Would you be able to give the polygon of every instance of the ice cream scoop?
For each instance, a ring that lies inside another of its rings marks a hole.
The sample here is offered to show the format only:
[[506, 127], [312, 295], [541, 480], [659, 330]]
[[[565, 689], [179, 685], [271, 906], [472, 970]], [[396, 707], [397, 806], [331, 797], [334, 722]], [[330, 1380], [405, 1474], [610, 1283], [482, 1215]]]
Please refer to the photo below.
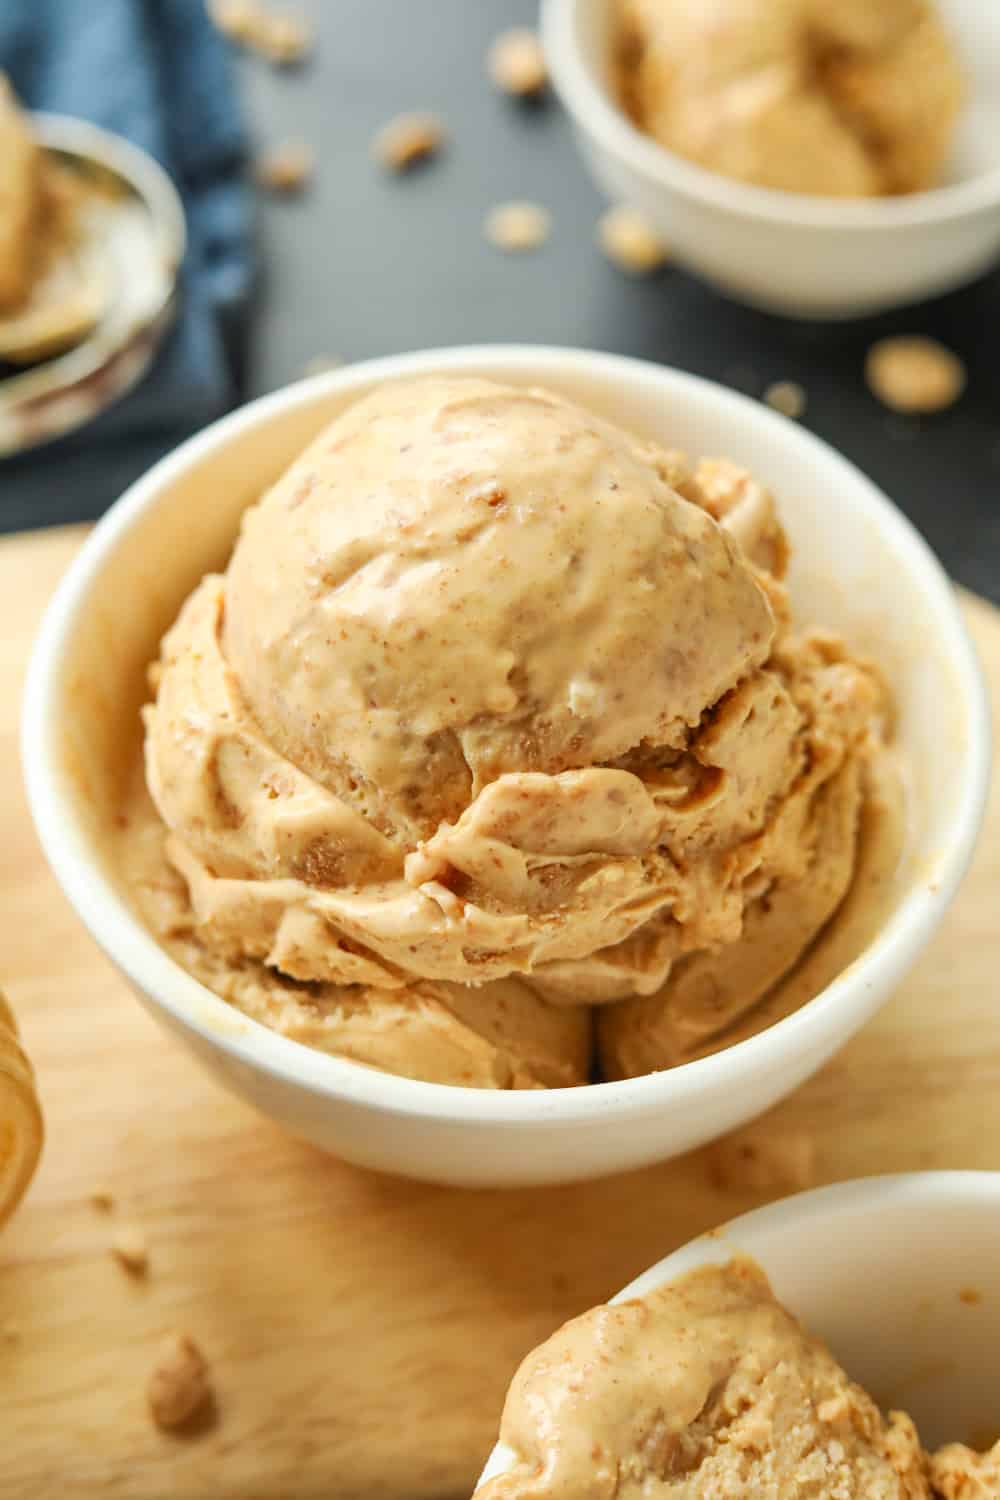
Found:
[[454, 1070], [414, 1043], [408, 1065], [385, 1044], [444, 1007], [451, 1029], [490, 1035], [490, 1072], [503, 1081], [580, 1082], [588, 1075], [590, 1022], [579, 1007], [624, 1002], [599, 1032], [608, 1074], [654, 1069], [715, 1045], [789, 967], [842, 899], [853, 873], [865, 758], [877, 751], [884, 705], [880, 682], [829, 636], [791, 634], [782, 580], [788, 548], [769, 493], [733, 462], [688, 463], [554, 394], [471, 378], [389, 383], [341, 414], [247, 514], [226, 573], [205, 578], [164, 640], [146, 720], [146, 772], [177, 903], [156, 925], [187, 941], [187, 961], [244, 1008], [293, 1034], [395, 1070], [454, 1080]]
[[948, 35], [928, 0], [885, 0], [880, 4], [829, 4], [819, 0], [708, 0], [693, 6], [682, 0], [620, 0], [623, 95], [638, 123], [666, 147], [722, 175], [772, 188], [837, 197], [863, 197], [923, 190], [933, 185], [943, 165], [964, 93], [962, 73]]

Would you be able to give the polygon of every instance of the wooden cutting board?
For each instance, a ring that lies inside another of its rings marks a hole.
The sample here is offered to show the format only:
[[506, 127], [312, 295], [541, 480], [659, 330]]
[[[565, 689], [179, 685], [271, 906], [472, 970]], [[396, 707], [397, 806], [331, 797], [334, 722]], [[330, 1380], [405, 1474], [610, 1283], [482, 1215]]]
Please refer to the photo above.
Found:
[[[0, 1500], [107, 1497], [129, 1500], [378, 1500], [443, 1500], [467, 1495], [492, 1443], [505, 1387], [520, 1357], [559, 1322], [612, 1293], [651, 1262], [703, 1228], [796, 1188], [879, 1171], [1000, 1165], [1000, 803], [995, 796], [973, 871], [928, 955], [888, 1008], [826, 1069], [768, 1117], [721, 1145], [637, 1174], [555, 1190], [473, 1193], [422, 1186], [355, 1170], [298, 1143], [220, 1091], [144, 1013], [79, 925], [43, 864], [23, 801], [17, 757], [18, 704], [28, 648], [44, 604], [83, 533], [74, 528], [0, 541], [0, 782], [6, 790], [0, 857], [0, 970], [38, 1069], [49, 1134], [41, 1170], [23, 1206], [0, 1239]], [[218, 1409], [201, 1433], [181, 1439], [161, 1435], [147, 1418], [143, 1390], [159, 1336], [172, 1328], [193, 1334], [210, 1360]], [[1000, 614], [970, 596], [965, 609], [995, 687], [1000, 688]], [[140, 1225], [150, 1245], [148, 1275], [130, 1278], [108, 1252], [117, 1224]], [[98, 1211], [89, 1195], [104, 1186], [115, 1194], [114, 1213]]]

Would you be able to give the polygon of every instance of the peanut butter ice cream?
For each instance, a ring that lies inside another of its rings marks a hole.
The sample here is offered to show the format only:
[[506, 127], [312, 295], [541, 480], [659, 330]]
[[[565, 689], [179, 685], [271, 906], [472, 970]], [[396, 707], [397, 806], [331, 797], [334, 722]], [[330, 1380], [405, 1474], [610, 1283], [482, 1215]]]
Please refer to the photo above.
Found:
[[964, 96], [963, 74], [950, 41], [929, 0], [837, 0], [698, 0], [619, 0], [622, 98], [637, 124], [667, 148], [723, 175], [766, 187], [836, 197], [857, 197], [914, 192], [934, 186], [941, 173]]
[[884, 753], [885, 695], [876, 674], [825, 632], [793, 633], [782, 582], [788, 549], [769, 494], [733, 463], [690, 465], [557, 396], [471, 378], [390, 383], [342, 413], [247, 515], [226, 573], [205, 578], [164, 640], [146, 720], [146, 779], [156, 812], [138, 791], [126, 838], [125, 871], [150, 924], [196, 975], [249, 1014], [302, 1041], [410, 1076], [496, 1087], [549, 1086], [589, 1080], [598, 1005], [601, 1068], [611, 1077], [667, 1066], [718, 1046], [794, 965], [843, 900], [857, 866], [859, 820]]
[[16, 308], [26, 299], [33, 280], [33, 241], [42, 204], [42, 178], [41, 153], [4, 75], [0, 72], [0, 313]]
[[775, 1298], [763, 1270], [744, 1257], [701, 1268], [679, 1277], [644, 1298], [594, 1309], [568, 1323], [524, 1360], [511, 1385], [501, 1421], [501, 1439], [515, 1454], [514, 1466], [476, 1491], [476, 1500], [724, 1500], [968, 1500], [1000, 1494], [990, 1484], [997, 1454], [980, 1456], [955, 1444], [928, 1458], [911, 1418], [896, 1411], [884, 1417], [873, 1400]]

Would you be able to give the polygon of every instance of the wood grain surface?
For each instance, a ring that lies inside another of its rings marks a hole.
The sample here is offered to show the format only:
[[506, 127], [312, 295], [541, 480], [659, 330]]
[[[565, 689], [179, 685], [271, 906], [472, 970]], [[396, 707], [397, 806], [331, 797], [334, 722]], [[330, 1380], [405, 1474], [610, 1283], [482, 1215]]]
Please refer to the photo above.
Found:
[[[42, 862], [23, 800], [17, 754], [19, 696], [29, 644], [47, 597], [82, 536], [69, 529], [0, 542], [0, 761], [5, 813], [0, 851], [0, 972], [39, 1075], [49, 1134], [41, 1168], [24, 1204], [0, 1239], [0, 1498], [14, 1500], [115, 1496], [130, 1500], [425, 1500], [467, 1496], [493, 1439], [505, 1387], [520, 1357], [559, 1322], [611, 1293], [668, 1250], [708, 1226], [799, 1187], [875, 1172], [934, 1167], [1000, 1167], [1000, 804], [995, 796], [975, 866], [929, 953], [889, 1006], [814, 1080], [736, 1139], [637, 1174], [555, 1190], [463, 1192], [394, 1181], [345, 1166], [290, 1138], [220, 1091], [147, 1017], [77, 922]], [[195, 1434], [170, 1438], [150, 1424], [143, 1393], [160, 1335], [173, 1328], [193, 1335], [210, 1361], [217, 1408]], [[969, 597], [966, 612], [995, 687], [1000, 684], [1000, 615]], [[108, 1250], [123, 1225], [141, 1227], [149, 1246], [148, 1274], [129, 1277]], [[105, 1188], [115, 1196], [111, 1213], [94, 1206], [90, 1194]]]

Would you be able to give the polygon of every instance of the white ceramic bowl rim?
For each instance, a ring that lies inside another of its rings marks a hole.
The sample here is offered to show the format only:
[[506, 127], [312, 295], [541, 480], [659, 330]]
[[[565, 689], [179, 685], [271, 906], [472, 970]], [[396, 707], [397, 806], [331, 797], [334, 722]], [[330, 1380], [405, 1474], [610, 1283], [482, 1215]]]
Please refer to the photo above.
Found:
[[957, 183], [919, 192], [887, 198], [836, 198], [764, 188], [724, 177], [677, 155], [636, 128], [596, 81], [580, 53], [574, 24], [580, 0], [542, 0], [541, 28], [546, 53], [556, 89], [573, 118], [599, 141], [608, 154], [624, 160], [641, 176], [719, 209], [786, 225], [880, 232], [972, 216], [1000, 201], [1000, 166]]
[[[132, 982], [211, 1045], [240, 1061], [316, 1094], [376, 1105], [389, 1114], [526, 1130], [542, 1122], [565, 1127], [654, 1112], [666, 1089], [674, 1102], [695, 1101], [706, 1087], [739, 1089], [744, 1068], [780, 1072], [790, 1043], [804, 1053], [825, 1040], [825, 1016], [834, 1006], [867, 1014], [867, 992], [898, 977], [898, 954], [920, 945], [920, 937], [942, 917], [971, 858], [989, 784], [989, 714], [985, 686], [949, 581], [930, 549], [909, 521], [858, 470], [821, 440], [749, 399], [689, 374], [622, 356], [546, 347], [509, 345], [436, 350], [372, 360], [307, 380], [248, 404], [187, 441], [136, 482], [93, 529], [58, 587], [42, 623], [29, 668], [22, 720], [22, 752], [29, 801], [42, 846], [57, 877], [91, 934]], [[318, 389], [347, 392], [380, 380], [489, 367], [500, 377], [529, 363], [539, 383], [557, 385], [568, 364], [582, 362], [611, 381], [692, 388], [729, 407], [754, 407], [754, 419], [776, 446], [797, 446], [816, 464], [839, 468], [846, 486], [861, 487], [932, 604], [942, 627], [941, 649], [956, 674], [961, 700], [968, 706], [967, 771], [948, 846], [941, 849], [936, 881], [916, 883], [864, 953], [816, 997], [766, 1030], [716, 1053], [657, 1074], [566, 1089], [493, 1091], [402, 1078], [311, 1049], [241, 1015], [176, 964], [147, 931], [91, 855], [91, 841], [75, 814], [73, 793], [59, 756], [60, 666], [93, 583], [107, 556], [175, 478], [266, 417], [313, 401]]]
[[776, 1231], [813, 1220], [821, 1220], [844, 1210], [871, 1208], [872, 1214], [883, 1214], [888, 1204], [914, 1204], [933, 1216], [959, 1201], [994, 1200], [1000, 1215], [1000, 1171], [976, 1170], [942, 1170], [878, 1175], [828, 1185], [782, 1198], [732, 1219], [684, 1244], [647, 1269], [609, 1300], [615, 1304], [644, 1296], [664, 1283], [705, 1262], [704, 1249], [730, 1248], [735, 1255], [746, 1241], [752, 1243], [756, 1229], [763, 1227]]

